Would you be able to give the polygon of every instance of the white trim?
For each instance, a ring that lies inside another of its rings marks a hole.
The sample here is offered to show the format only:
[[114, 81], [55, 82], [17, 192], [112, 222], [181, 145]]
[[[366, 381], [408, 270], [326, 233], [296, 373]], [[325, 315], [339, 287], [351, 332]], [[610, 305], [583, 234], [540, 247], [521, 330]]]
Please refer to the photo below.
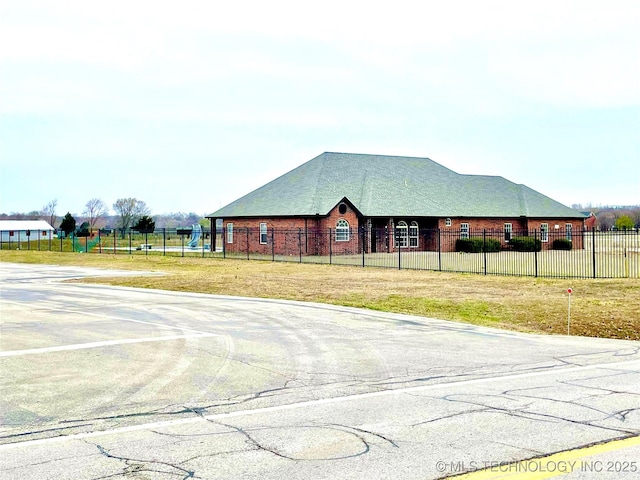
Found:
[[504, 236], [505, 242], [509, 242], [512, 236], [513, 229], [512, 224], [513, 223], [504, 223]]
[[410, 225], [409, 226], [409, 247], [414, 248], [418, 248], [419, 246], [419, 225], [417, 221], [412, 221]]
[[348, 221], [342, 218], [337, 221], [336, 225], [335, 240], [337, 242], [348, 242], [350, 239], [350, 227]]
[[540, 226], [540, 235], [541, 241], [547, 243], [549, 240], [549, 227], [548, 223], [542, 223]]
[[233, 228], [233, 223], [228, 223], [227, 225], [226, 232], [226, 236], [227, 244], [233, 244], [233, 237], [234, 233]]
[[267, 231], [267, 223], [265, 222], [261, 222], [259, 226], [259, 240], [260, 244], [267, 244], [267, 240], [268, 236]]
[[404, 221], [399, 221], [396, 226], [395, 245], [396, 248], [407, 248], [409, 244], [409, 233], [408, 224]]
[[460, 226], [460, 238], [469, 238], [469, 223], [461, 223]]

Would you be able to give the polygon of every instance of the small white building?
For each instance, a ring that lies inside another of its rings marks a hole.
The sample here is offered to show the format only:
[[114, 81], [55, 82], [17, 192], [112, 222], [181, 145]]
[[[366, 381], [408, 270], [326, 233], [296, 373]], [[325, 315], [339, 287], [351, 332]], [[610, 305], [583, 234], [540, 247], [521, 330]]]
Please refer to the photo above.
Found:
[[36, 242], [39, 240], [48, 240], [53, 238], [54, 228], [43, 220], [0, 220], [0, 240], [2, 244], [6, 243], [21, 242]]

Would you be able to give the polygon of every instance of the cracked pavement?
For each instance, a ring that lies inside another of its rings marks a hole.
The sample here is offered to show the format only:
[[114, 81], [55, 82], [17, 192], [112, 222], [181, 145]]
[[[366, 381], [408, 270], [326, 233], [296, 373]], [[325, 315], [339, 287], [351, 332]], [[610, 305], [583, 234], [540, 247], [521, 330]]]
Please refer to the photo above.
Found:
[[[472, 465], [523, 460], [606, 441], [640, 435], [640, 346], [638, 342], [557, 336], [527, 335], [438, 320], [323, 305], [66, 283], [60, 280], [97, 275], [114, 275], [113, 271], [49, 266], [0, 264], [1, 372], [0, 476], [4, 479], [26, 479], [349, 478], [440, 478], [470, 470]], [[640, 459], [640, 447], [618, 454], [628, 461]], [[625, 478], [618, 472], [592, 478]]]

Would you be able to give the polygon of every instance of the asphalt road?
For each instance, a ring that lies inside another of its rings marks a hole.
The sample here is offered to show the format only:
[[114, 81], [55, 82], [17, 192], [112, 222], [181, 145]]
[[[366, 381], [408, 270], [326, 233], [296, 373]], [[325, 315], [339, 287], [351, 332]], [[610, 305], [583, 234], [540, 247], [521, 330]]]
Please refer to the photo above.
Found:
[[0, 477], [4, 479], [157, 479], [216, 478], [297, 479], [433, 479], [471, 471], [471, 478], [521, 474], [524, 469], [572, 478], [639, 478], [640, 466], [640, 342], [520, 334], [431, 319], [314, 304], [135, 289], [60, 282], [64, 279], [115, 274], [111, 271], [0, 263], [0, 366], [1, 380]]

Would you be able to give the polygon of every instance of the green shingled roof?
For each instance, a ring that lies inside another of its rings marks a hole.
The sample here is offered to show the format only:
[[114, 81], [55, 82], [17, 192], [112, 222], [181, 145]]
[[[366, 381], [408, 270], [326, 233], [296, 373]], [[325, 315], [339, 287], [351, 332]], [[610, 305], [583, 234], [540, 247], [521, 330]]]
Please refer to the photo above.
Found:
[[523, 185], [511, 182], [501, 177], [459, 174], [427, 158], [339, 153], [324, 153], [213, 213], [211, 217], [223, 218], [238, 217], [264, 217], [325, 215], [345, 197], [366, 217], [518, 217], [522, 216], [540, 218], [585, 218], [580, 212], [565, 206]]

